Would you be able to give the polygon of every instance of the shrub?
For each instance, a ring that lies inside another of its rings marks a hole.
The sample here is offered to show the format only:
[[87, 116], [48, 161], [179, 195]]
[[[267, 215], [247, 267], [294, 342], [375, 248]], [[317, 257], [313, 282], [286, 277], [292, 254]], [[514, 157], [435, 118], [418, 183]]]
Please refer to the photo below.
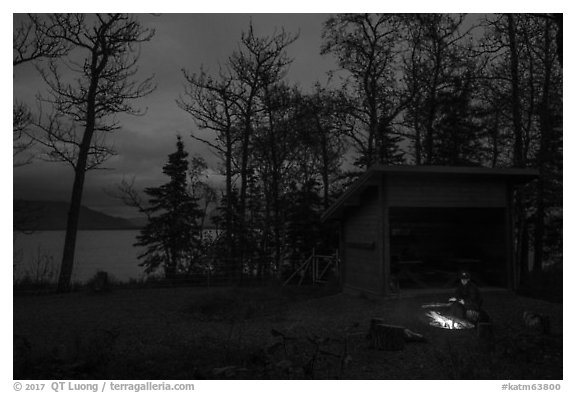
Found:
[[107, 272], [102, 271], [98, 271], [93, 278], [92, 278], [86, 283], [91, 292], [96, 293], [102, 293], [109, 292], [111, 288], [111, 280]]
[[56, 269], [54, 265], [54, 257], [38, 246], [34, 260], [29, 266], [25, 268], [22, 276], [14, 278], [14, 291], [38, 291], [49, 290], [55, 286], [56, 274]]

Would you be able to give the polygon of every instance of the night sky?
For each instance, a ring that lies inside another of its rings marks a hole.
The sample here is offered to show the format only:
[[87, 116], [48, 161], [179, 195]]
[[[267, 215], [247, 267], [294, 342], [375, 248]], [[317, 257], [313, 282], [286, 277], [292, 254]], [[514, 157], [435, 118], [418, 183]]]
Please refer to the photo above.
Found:
[[[251, 19], [257, 36], [271, 35], [283, 27], [289, 33], [299, 33], [299, 39], [289, 47], [288, 55], [294, 59], [287, 76], [288, 83], [298, 83], [306, 92], [318, 81], [325, 83], [328, 71], [336, 68], [334, 58], [320, 55], [322, 23], [328, 18], [327, 14], [141, 14], [137, 16], [144, 27], [155, 29], [156, 33], [152, 40], [141, 45], [138, 80], [154, 74], [157, 88], [151, 95], [137, 101], [137, 106], [147, 110], [146, 115], [138, 117], [122, 115], [118, 117], [121, 127], [108, 140], [118, 153], [103, 165], [109, 170], [89, 170], [84, 190], [83, 204], [111, 215], [130, 217], [138, 214], [135, 210], [124, 206], [105, 192], [123, 179], [135, 176], [137, 189], [159, 185], [166, 181], [161, 169], [167, 160], [167, 156], [175, 150], [176, 135], [182, 135], [186, 148], [190, 155], [199, 154], [205, 158], [213, 174], [212, 180], [216, 186], [221, 183], [216, 172], [219, 159], [204, 145], [190, 138], [191, 132], [200, 132], [205, 137], [209, 131], [198, 131], [191, 116], [177, 106], [176, 100], [184, 90], [184, 79], [181, 69], [185, 68], [191, 72], [199, 72], [201, 65], [209, 72], [217, 72], [219, 63], [223, 64], [238, 46], [242, 31], [246, 31]], [[31, 164], [13, 169], [13, 197], [36, 200], [55, 200], [68, 201], [73, 177], [73, 169], [67, 164], [46, 162], [36, 159]], [[30, 107], [35, 108], [35, 96], [45, 86], [33, 64], [26, 64], [13, 69], [13, 98], [28, 103]]]
[[[84, 189], [83, 204], [109, 214], [128, 217], [136, 215], [134, 210], [125, 207], [102, 190], [112, 187], [124, 178], [135, 176], [137, 188], [159, 185], [164, 181], [161, 169], [168, 156], [175, 148], [175, 135], [183, 135], [186, 148], [191, 155], [200, 153], [207, 161], [213, 174], [214, 184], [222, 183], [216, 171], [219, 160], [205, 146], [190, 138], [190, 134], [198, 131], [191, 116], [179, 108], [175, 101], [184, 90], [184, 80], [181, 69], [185, 68], [191, 72], [198, 72], [201, 66], [210, 71], [217, 71], [219, 62], [223, 64], [239, 43], [241, 31], [246, 31], [251, 19], [257, 36], [270, 35], [284, 26], [287, 32], [300, 33], [300, 38], [287, 49], [293, 61], [286, 80], [299, 84], [306, 91], [317, 81], [326, 82], [326, 72], [337, 68], [334, 58], [320, 55], [322, 23], [327, 19], [329, 13], [321, 14], [260, 14], [167, 13], [163, 14], [138, 14], [143, 26], [155, 29], [156, 33], [152, 41], [142, 44], [139, 79], [155, 74], [156, 92], [138, 101], [139, 108], [147, 108], [147, 115], [140, 117], [120, 116], [122, 128], [116, 131], [110, 140], [118, 153], [105, 164], [110, 170], [89, 172]], [[68, 201], [73, 173], [69, 166], [35, 160], [32, 164], [13, 169], [13, 197], [18, 198]], [[33, 65], [28, 64], [15, 68], [11, 79], [13, 85], [13, 98], [27, 102], [34, 106], [34, 96], [43, 89], [44, 84]], [[466, 5], [466, 10], [449, 2], [416, 4], [385, 4], [385, 12], [421, 12], [456, 11], [481, 12], [489, 3]], [[321, 2], [305, 7], [296, 1], [298, 12], [313, 12], [319, 9], [329, 11], [353, 11], [338, 2], [323, 6]], [[232, 8], [224, 3], [220, 8], [236, 12], [253, 11], [261, 8], [248, 3], [241, 7], [236, 3]], [[354, 2], [354, 12], [374, 10], [374, 6]], [[569, 132], [564, 139], [565, 145], [570, 145], [572, 136]], [[570, 51], [565, 51], [568, 68], [572, 57]], [[571, 167], [571, 155], [567, 154], [564, 165]], [[566, 97], [570, 102], [570, 90], [566, 89]], [[570, 25], [568, 25], [565, 36], [570, 36]], [[294, 9], [293, 4], [280, 7]], [[528, 12], [530, 7], [526, 6], [522, 10]], [[567, 116], [565, 122], [572, 121]]]

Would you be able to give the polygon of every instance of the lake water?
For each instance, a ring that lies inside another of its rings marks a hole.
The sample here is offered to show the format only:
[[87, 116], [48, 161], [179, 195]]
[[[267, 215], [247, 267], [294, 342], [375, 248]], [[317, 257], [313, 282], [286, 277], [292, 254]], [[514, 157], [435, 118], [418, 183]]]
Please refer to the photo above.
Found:
[[[136, 256], [144, 250], [133, 246], [139, 231], [135, 230], [86, 230], [78, 232], [73, 273], [73, 281], [84, 282], [93, 277], [97, 271], [106, 271], [118, 281], [126, 281], [145, 277], [142, 267], [138, 266], [139, 261]], [[58, 276], [65, 236], [65, 231], [41, 231], [30, 234], [14, 234], [14, 277], [21, 277], [27, 274], [33, 276], [50, 276], [52, 280], [56, 281]]]

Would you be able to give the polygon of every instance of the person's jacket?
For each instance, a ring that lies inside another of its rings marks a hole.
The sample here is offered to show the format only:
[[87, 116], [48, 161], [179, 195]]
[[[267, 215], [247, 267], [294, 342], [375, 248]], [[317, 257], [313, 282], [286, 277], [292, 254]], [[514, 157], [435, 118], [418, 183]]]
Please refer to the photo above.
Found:
[[477, 286], [471, 282], [468, 282], [468, 284], [464, 286], [461, 282], [456, 289], [455, 296], [458, 300], [462, 299], [465, 303], [464, 306], [466, 309], [479, 310], [482, 305], [482, 297], [479, 290]]

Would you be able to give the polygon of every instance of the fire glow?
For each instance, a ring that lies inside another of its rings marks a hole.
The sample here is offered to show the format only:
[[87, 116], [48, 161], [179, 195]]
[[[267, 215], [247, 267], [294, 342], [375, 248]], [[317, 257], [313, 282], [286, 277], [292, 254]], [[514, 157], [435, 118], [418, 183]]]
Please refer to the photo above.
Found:
[[430, 318], [430, 325], [441, 328], [448, 329], [466, 329], [473, 328], [474, 325], [466, 321], [457, 320], [443, 315], [435, 311], [429, 311], [425, 314]]

